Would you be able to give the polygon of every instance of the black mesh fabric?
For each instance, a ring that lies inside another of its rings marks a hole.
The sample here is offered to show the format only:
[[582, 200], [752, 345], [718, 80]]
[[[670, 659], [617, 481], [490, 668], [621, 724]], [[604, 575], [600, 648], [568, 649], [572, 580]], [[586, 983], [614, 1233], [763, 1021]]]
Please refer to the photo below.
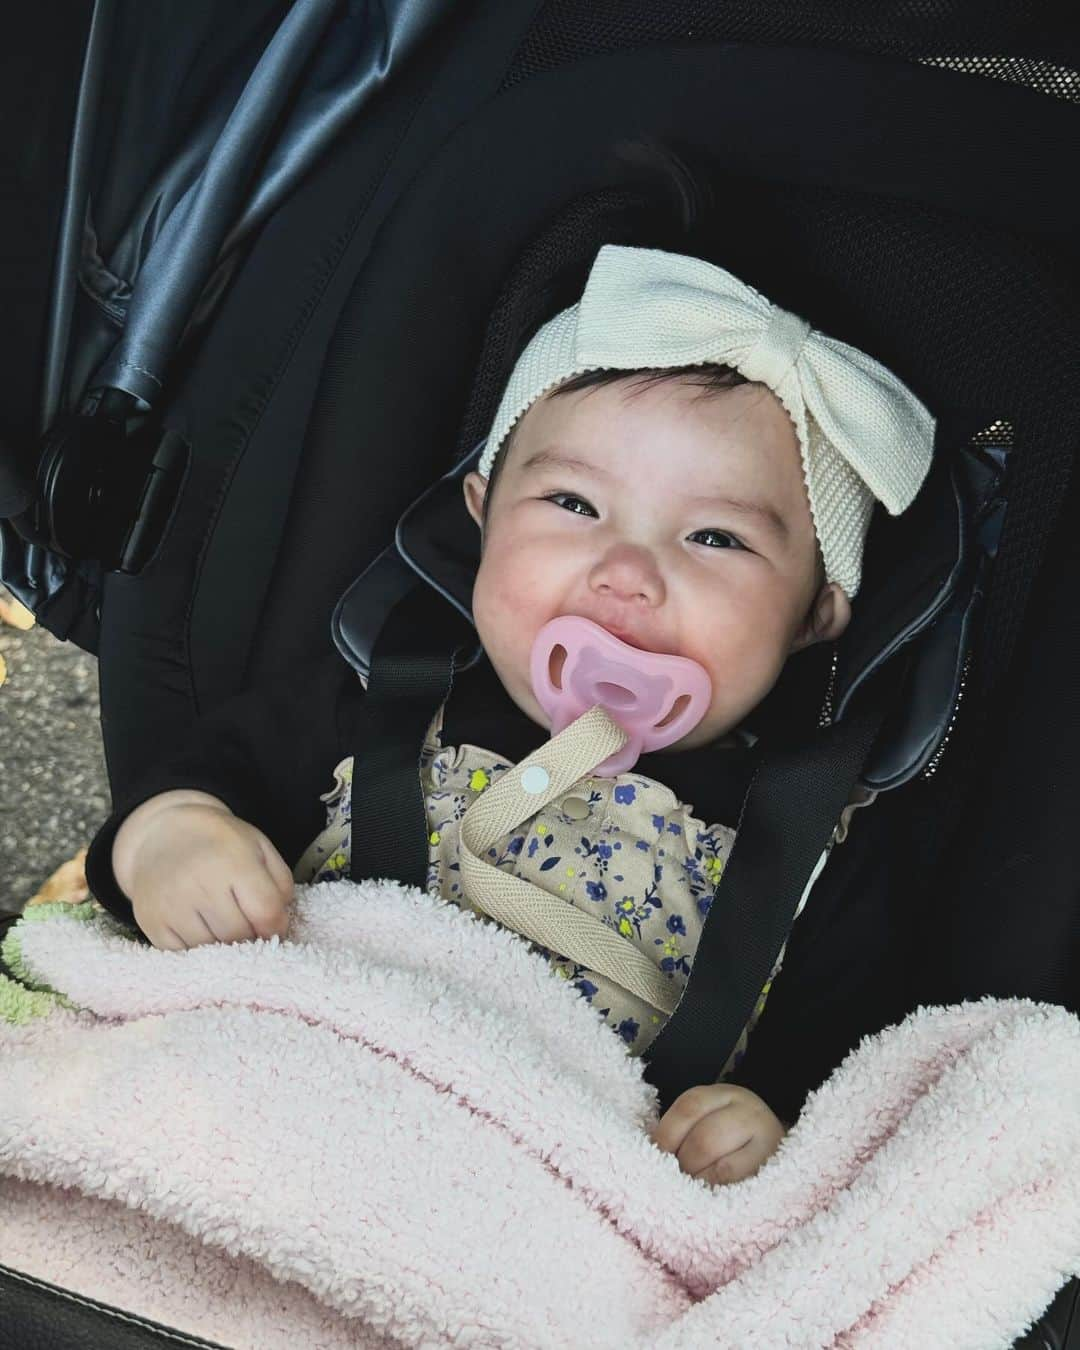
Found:
[[599, 248], [605, 244], [632, 244], [642, 242], [692, 251], [707, 197], [707, 179], [699, 178], [670, 148], [645, 143], [620, 147], [619, 154], [628, 169], [642, 172], [643, 186], [605, 189], [579, 198], [560, 211], [553, 222], [528, 245], [502, 287], [487, 326], [459, 439], [458, 459], [468, 454], [488, 431], [515, 361], [535, 331], [557, 311], [576, 302]]
[[804, 45], [922, 60], [972, 74], [1024, 84], [1050, 96], [1080, 101], [1080, 34], [1073, 5], [996, 0], [974, 3], [967, 0], [902, 0], [860, 5], [833, 0], [687, 0], [593, 0], [586, 6], [578, 0], [548, 0], [520, 47], [504, 80], [504, 88], [575, 60], [612, 51], [667, 42], [733, 41], [774, 45]]
[[561, 308], [574, 302], [576, 285], [580, 291], [580, 276], [602, 243], [629, 242], [635, 235], [634, 224], [647, 215], [649, 205], [640, 194], [612, 189], [583, 198], [559, 215], [557, 222], [528, 247], [500, 293], [486, 331], [475, 380], [459, 438], [458, 458], [464, 458], [488, 431], [513, 364], [536, 329]]

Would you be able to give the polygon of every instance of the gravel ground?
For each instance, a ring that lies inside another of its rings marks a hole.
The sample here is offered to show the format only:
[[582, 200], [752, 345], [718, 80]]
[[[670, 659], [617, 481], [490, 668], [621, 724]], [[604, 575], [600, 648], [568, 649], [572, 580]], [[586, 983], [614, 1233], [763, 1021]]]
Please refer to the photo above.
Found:
[[0, 913], [19, 909], [55, 869], [85, 846], [108, 813], [109, 797], [100, 732], [96, 659], [71, 644], [61, 643], [41, 627], [23, 631], [0, 623], [0, 652], [7, 665], [7, 682], [0, 686]]

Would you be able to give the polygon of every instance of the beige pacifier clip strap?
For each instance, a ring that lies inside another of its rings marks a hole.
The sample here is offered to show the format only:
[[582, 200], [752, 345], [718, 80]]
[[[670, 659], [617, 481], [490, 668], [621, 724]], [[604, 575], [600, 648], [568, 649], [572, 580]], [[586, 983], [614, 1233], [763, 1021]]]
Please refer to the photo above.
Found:
[[478, 797], [462, 818], [460, 833], [460, 864], [464, 894], [477, 909], [536, 943], [606, 977], [669, 1016], [679, 999], [675, 985], [636, 947], [596, 917], [576, 908], [573, 904], [489, 863], [485, 856], [489, 848], [566, 791], [624, 745], [627, 735], [599, 706], [588, 711], [505, 774]]

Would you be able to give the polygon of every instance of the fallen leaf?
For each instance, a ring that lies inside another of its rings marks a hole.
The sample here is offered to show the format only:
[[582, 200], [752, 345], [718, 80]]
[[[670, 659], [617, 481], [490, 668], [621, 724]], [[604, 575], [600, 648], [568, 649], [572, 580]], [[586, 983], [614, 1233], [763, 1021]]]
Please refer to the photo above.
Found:
[[60, 866], [43, 884], [37, 893], [28, 902], [28, 906], [46, 903], [61, 903], [80, 904], [89, 899], [89, 892], [85, 875], [85, 862], [87, 851], [84, 847], [74, 857]]
[[34, 627], [36, 621], [33, 613], [12, 596], [0, 595], [0, 620], [6, 624], [22, 631], [26, 631]]

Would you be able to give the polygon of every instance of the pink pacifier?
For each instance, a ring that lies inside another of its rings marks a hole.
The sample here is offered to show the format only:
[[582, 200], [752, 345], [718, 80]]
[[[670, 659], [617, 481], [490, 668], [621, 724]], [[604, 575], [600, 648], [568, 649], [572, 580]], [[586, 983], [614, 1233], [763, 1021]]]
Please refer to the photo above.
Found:
[[626, 745], [595, 768], [596, 775], [611, 777], [629, 770], [642, 753], [663, 748], [679, 740], [701, 721], [709, 707], [712, 689], [710, 677], [700, 664], [688, 658], [641, 650], [619, 639], [597, 624], [578, 616], [560, 616], [547, 623], [537, 635], [532, 648], [530, 670], [534, 695], [551, 722], [551, 735], [556, 735], [590, 708], [600, 705], [629, 736]]

